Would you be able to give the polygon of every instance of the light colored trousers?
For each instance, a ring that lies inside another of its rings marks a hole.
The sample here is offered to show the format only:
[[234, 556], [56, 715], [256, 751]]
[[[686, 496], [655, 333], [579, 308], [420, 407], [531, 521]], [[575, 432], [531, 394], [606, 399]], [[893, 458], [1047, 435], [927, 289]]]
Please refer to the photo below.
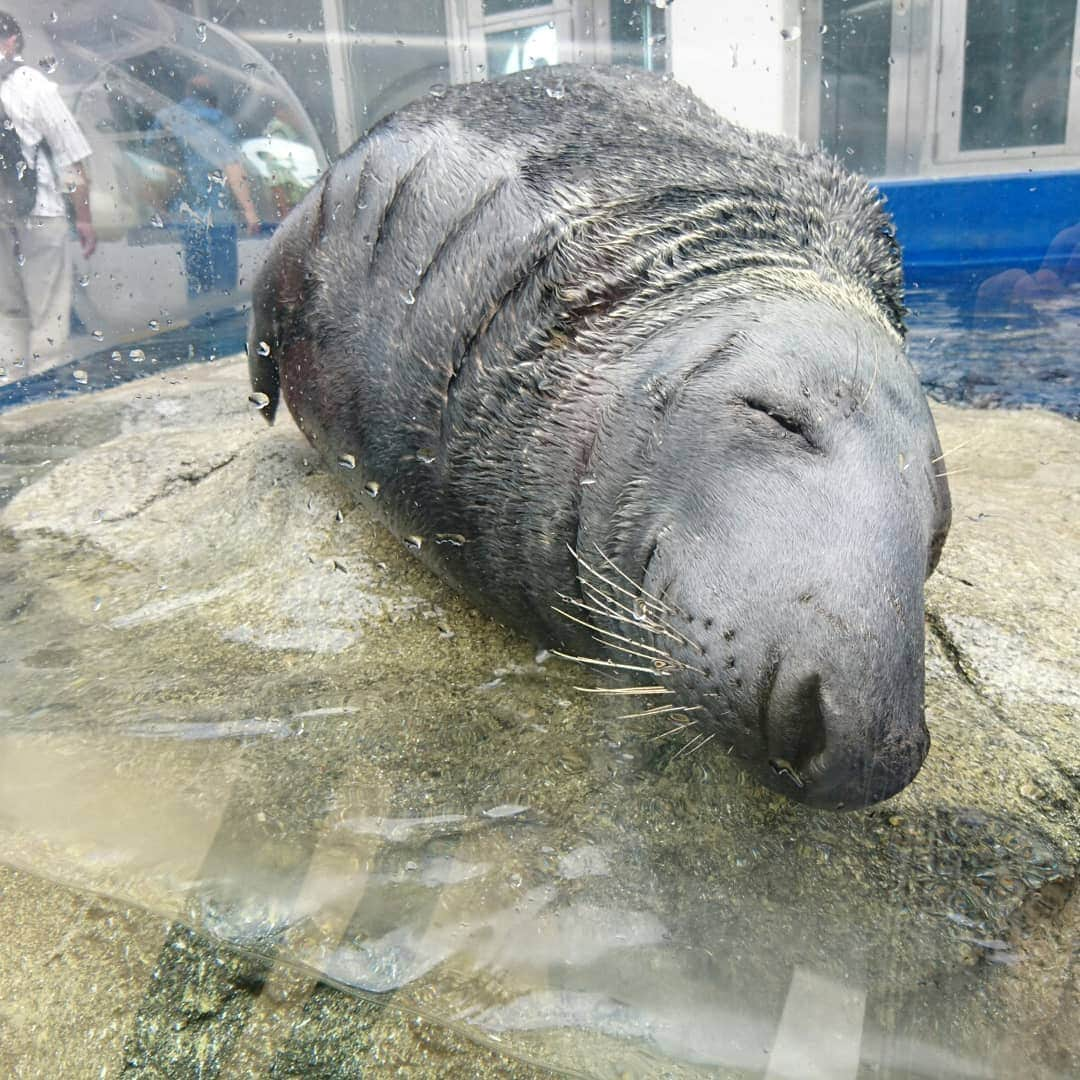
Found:
[[28, 220], [0, 221], [0, 365], [8, 379], [17, 379], [45, 370], [62, 359], [62, 351], [69, 338], [72, 291], [72, 261], [68, 242], [69, 232], [67, 219], [60, 217], [31, 216]]

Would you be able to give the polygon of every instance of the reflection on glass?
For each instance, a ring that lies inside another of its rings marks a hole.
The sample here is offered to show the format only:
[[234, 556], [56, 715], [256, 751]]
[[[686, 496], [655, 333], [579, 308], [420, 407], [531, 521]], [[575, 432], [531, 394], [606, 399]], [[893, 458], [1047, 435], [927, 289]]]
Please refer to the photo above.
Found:
[[538, 25], [485, 34], [489, 72], [498, 75], [550, 65], [558, 64], [558, 48], [557, 33], [554, 23]]
[[851, 168], [874, 176], [885, 171], [891, 20], [890, 0], [875, 0], [871, 3], [855, 5], [842, 0], [825, 0], [822, 10], [825, 28], [821, 40], [821, 66], [820, 129], [822, 146], [842, 159]]
[[1055, 145], [1065, 142], [1070, 71], [1077, 0], [1043, 0], [1039, 3], [1004, 3], [1000, 0], [969, 0], [966, 19], [963, 105], [960, 150], [995, 149], [1018, 146]]
[[[30, 0], [5, 0], [23, 15], [26, 60], [32, 64], [50, 56], [55, 80], [92, 149], [91, 204], [99, 242], [92, 262], [78, 268], [72, 295], [73, 333], [66, 348], [49, 352], [47, 378], [72, 382], [57, 366], [76, 362], [90, 387], [128, 372], [112, 358], [132, 353], [161, 365], [239, 348], [243, 335], [243, 303], [270, 233], [316, 180], [325, 160], [315, 128], [294, 90], [267, 59], [208, 14], [199, 19], [146, 0], [88, 0], [61, 8], [46, 23]], [[320, 43], [324, 63], [304, 73], [305, 97], [319, 105], [327, 49]], [[8, 379], [47, 374], [12, 365]], [[198, 335], [184, 330], [198, 320], [206, 329]], [[249, 4], [244, 18], [257, 19]]]
[[483, 13], [488, 16], [531, 9], [540, 6], [548, 6], [535, 0], [483, 0]]

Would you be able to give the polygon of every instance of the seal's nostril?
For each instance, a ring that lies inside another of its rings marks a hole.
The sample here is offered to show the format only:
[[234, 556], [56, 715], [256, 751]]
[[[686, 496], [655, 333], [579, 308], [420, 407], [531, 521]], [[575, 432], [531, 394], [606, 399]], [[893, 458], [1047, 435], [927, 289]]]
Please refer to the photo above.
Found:
[[827, 724], [826, 711], [822, 699], [822, 683], [820, 675], [816, 672], [789, 680], [782, 672], [773, 685], [768, 704], [767, 719], [767, 731], [770, 762], [776, 771], [790, 779], [796, 776], [804, 783], [815, 775], [815, 767], [820, 770], [827, 740]]

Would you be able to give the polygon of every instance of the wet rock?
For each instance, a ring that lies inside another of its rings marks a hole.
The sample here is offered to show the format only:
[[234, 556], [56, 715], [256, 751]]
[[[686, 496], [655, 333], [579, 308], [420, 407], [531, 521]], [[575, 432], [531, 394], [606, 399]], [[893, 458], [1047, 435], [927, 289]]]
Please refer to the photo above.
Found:
[[[171, 940], [190, 942], [205, 968], [184, 970], [180, 949], [160, 953], [143, 999], [126, 998], [96, 1066], [133, 1069], [341, 1076], [362, 1056], [369, 1076], [414, 1065], [419, 1076], [494, 1069], [497, 1062], [445, 1027], [450, 1021], [512, 1053], [568, 1069], [712, 1075], [727, 1064], [763, 1068], [788, 995], [802, 985], [847, 987], [863, 1007], [862, 1065], [895, 1076], [914, 1060], [930, 1075], [1067, 1074], [1077, 1060], [1067, 963], [1080, 849], [1080, 652], [1076, 624], [1080, 575], [1080, 427], [1050, 414], [936, 410], [957, 513], [942, 565], [928, 587], [927, 706], [934, 747], [917, 783], [882, 807], [849, 816], [808, 811], [756, 789], [722, 753], [678, 754], [661, 720], [626, 721], [573, 689], [584, 677], [473, 613], [349, 503], [285, 416], [270, 430], [248, 403], [242, 364], [195, 367], [158, 382], [22, 409], [0, 418], [8, 506], [1, 521], [4, 688], [0, 734], [0, 858], [175, 919]], [[29, 940], [0, 946], [6, 986], [47, 984], [29, 904], [19, 906]], [[256, 952], [258, 978], [245, 978], [206, 933]], [[354, 988], [378, 988], [374, 1006], [310, 981], [332, 969]], [[56, 993], [35, 1023], [58, 1033], [65, 1023]], [[17, 1060], [25, 1072], [39, 1052], [21, 1030]], [[29, 947], [34, 984], [8, 962]], [[264, 967], [268, 960], [301, 965], [307, 976]], [[412, 1033], [412, 1013], [442, 1021]], [[106, 981], [115, 957], [93, 953]]]

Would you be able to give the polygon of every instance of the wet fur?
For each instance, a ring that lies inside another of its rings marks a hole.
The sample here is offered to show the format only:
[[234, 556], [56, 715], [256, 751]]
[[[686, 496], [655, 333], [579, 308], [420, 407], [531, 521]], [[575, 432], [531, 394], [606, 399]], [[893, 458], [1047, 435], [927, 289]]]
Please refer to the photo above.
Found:
[[[770, 477], [765, 499], [789, 507], [818, 500], [816, 515], [836, 533], [833, 487], [816, 494], [816, 462], [849, 455], [834, 484], [860, 492], [839, 520], [856, 522], [843, 554], [868, 568], [847, 578], [898, 581], [888, 614], [861, 629], [888, 651], [899, 647], [916, 679], [921, 724], [922, 578], [935, 562], [948, 526], [948, 490], [931, 461], [940, 452], [924, 398], [905, 359], [901, 263], [893, 230], [875, 192], [828, 156], [728, 124], [675, 84], [628, 70], [548, 69], [419, 101], [384, 121], [342, 157], [280, 229], [258, 281], [249, 350], [253, 387], [268, 395], [271, 420], [281, 391], [303, 432], [359, 496], [434, 569], [497, 618], [550, 645], [597, 654], [596, 632], [557, 613], [557, 596], [587, 600], [579, 558], [607, 559], [680, 623], [676, 680], [689, 709], [710, 698], [715, 733], [749, 759], [761, 756], [770, 734], [736, 719], [767, 707], [786, 646], [752, 630], [754, 603], [817, 594], [820, 612], [804, 619], [810, 639], [850, 618], [829, 599], [809, 556], [789, 570], [765, 534], [747, 548], [761, 474]], [[895, 552], [865, 557], [875, 531], [865, 518], [897, 522]], [[609, 628], [619, 624], [645, 645], [657, 638], [616, 608], [589, 620]], [[897, 761], [926, 753], [899, 722]], [[868, 732], [874, 751], [889, 767], [889, 732]], [[895, 483], [888, 463], [904, 455], [915, 469]], [[881, 665], [881, 701], [892, 693], [896, 675]], [[771, 561], [779, 584], [754, 583]], [[845, 431], [873, 450], [849, 453]], [[691, 659], [713, 654], [708, 677]]]

